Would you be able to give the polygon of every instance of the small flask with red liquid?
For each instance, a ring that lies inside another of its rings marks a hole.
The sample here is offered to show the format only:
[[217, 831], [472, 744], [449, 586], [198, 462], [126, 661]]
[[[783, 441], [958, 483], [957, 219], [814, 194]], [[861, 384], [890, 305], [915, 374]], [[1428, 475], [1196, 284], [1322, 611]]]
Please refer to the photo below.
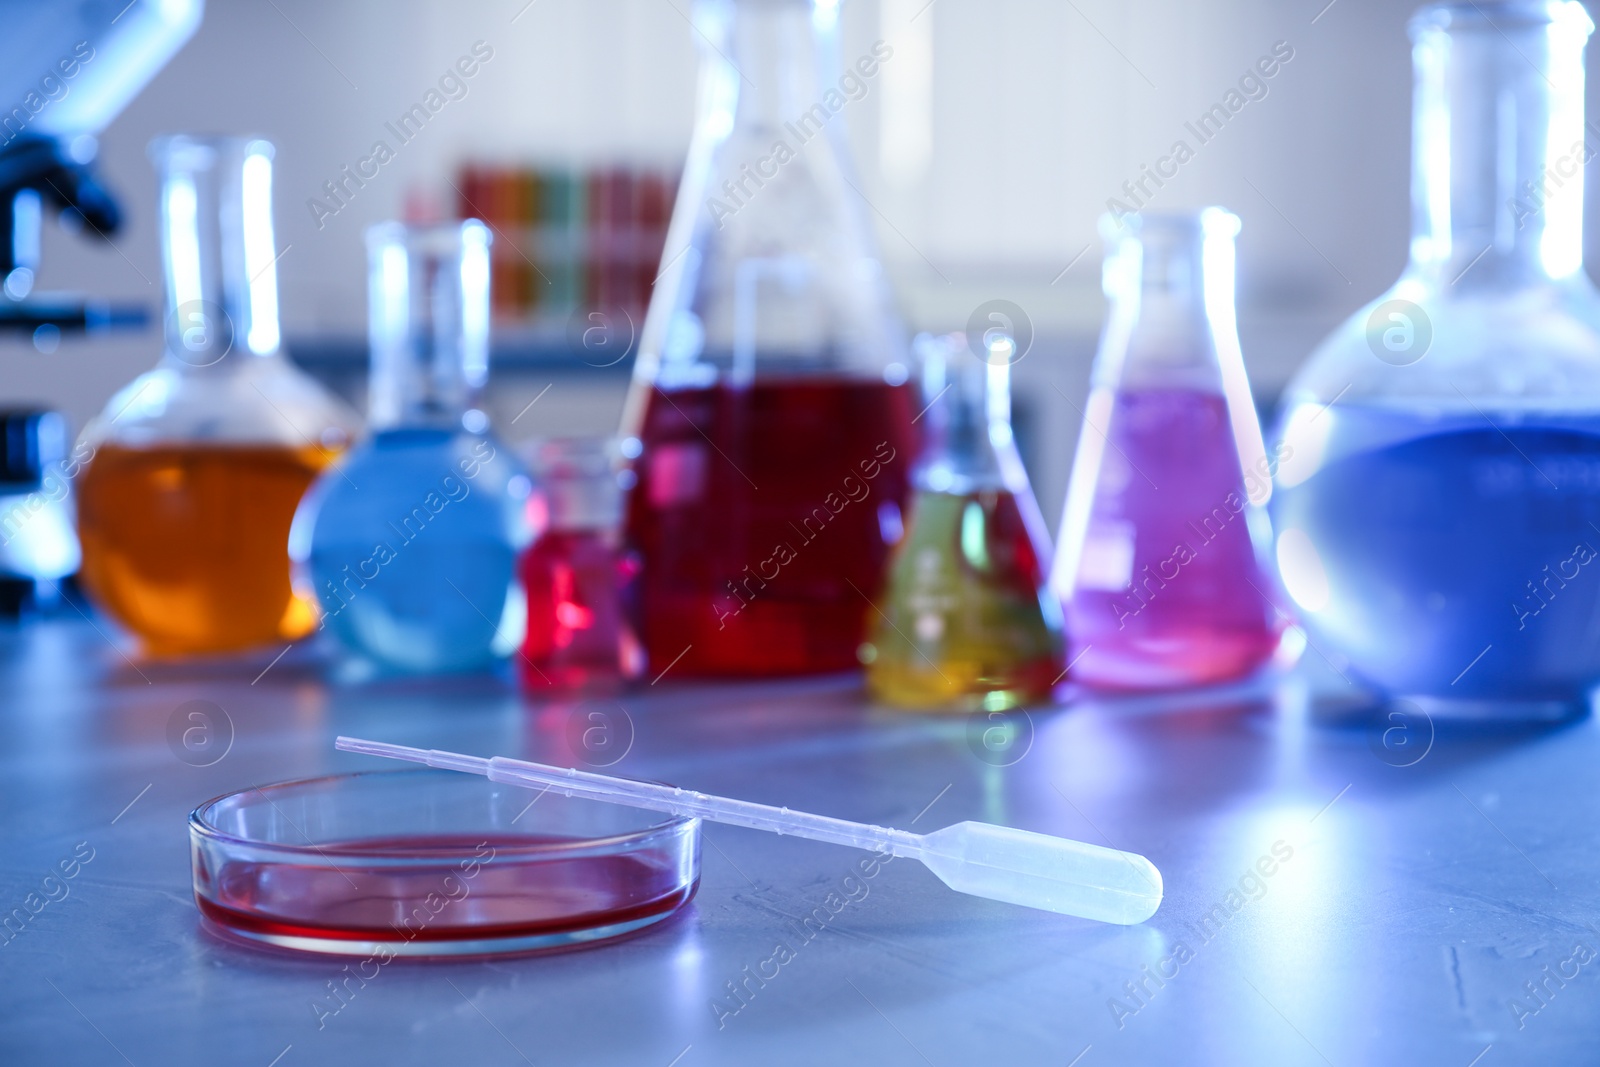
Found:
[[1274, 655], [1282, 632], [1265, 561], [1270, 537], [1265, 509], [1276, 464], [1266, 453], [1243, 365], [1234, 315], [1234, 239], [1240, 227], [1237, 217], [1218, 207], [1196, 213], [1139, 215], [1104, 223], [1109, 248], [1103, 280], [1111, 307], [1092, 372], [1091, 391], [1071, 477], [1051, 583], [1065, 604], [1073, 678], [1091, 686], [1133, 690], [1228, 682], [1251, 675]]
[[739, 0], [703, 6], [706, 49], [700, 113], [644, 326], [622, 428], [623, 450], [637, 479], [627, 503], [626, 538], [641, 560], [638, 594], [642, 639], [654, 672], [669, 668], [678, 676], [765, 676], [855, 669], [867, 598], [878, 590], [907, 496], [914, 437], [908, 342], [894, 313], [844, 144], [848, 99], [859, 99], [893, 49], [881, 42], [842, 68], [834, 61], [837, 4], [815, 0]]
[[970, 347], [966, 334], [918, 338], [924, 378], [926, 445], [913, 474], [914, 496], [907, 530], [891, 561], [886, 591], [869, 613], [873, 632], [860, 651], [871, 696], [887, 704], [923, 709], [1001, 711], [1046, 699], [1064, 675], [1061, 606], [1046, 585], [1050, 548], [1045, 526], [1014, 443], [1010, 421], [1009, 372], [1016, 348], [1010, 336], [992, 331]]
[[643, 653], [624, 609], [624, 594], [637, 573], [637, 564], [621, 549], [620, 536], [622, 493], [614, 460], [615, 442], [602, 438], [553, 438], [533, 442], [526, 455], [540, 488], [528, 506], [542, 513], [529, 518], [543, 533], [523, 555], [519, 567], [528, 602], [528, 620], [520, 663], [524, 680], [529, 689], [590, 690], [614, 688], [643, 671]]

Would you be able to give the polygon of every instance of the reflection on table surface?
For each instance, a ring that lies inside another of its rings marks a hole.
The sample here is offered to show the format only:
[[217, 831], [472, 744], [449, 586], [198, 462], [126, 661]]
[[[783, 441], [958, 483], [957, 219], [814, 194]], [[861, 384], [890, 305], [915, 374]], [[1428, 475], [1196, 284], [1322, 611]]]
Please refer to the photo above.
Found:
[[[1, 949], [0, 1052], [6, 1062], [175, 1064], [229, 1062], [274, 1064], [366, 1062], [376, 1048], [440, 1062], [813, 1064], [849, 1055], [899, 1063], [1471, 1064], [1582, 1062], [1600, 1037], [1587, 975], [1600, 944], [1589, 896], [1600, 801], [1588, 785], [1600, 752], [1594, 724], [1489, 730], [1378, 716], [1313, 656], [1287, 680], [1224, 692], [1131, 700], [1090, 699], [1024, 716], [916, 717], [864, 707], [855, 676], [715, 687], [663, 681], [614, 698], [538, 701], [491, 675], [332, 687], [312, 650], [182, 667], [129, 660], [87, 621], [48, 621], [0, 636]], [[852, 850], [709, 825], [699, 895], [681, 917], [618, 945], [545, 957], [428, 965], [397, 962], [356, 974], [346, 962], [278, 956], [222, 944], [201, 933], [191, 897], [185, 816], [204, 799], [251, 785], [373, 765], [332, 750], [336, 733], [592, 768], [923, 832], [971, 818], [1079, 838], [1145, 854], [1163, 871], [1168, 898], [1148, 924], [1119, 929], [953, 894], [917, 864], [889, 862], [863, 878]]]

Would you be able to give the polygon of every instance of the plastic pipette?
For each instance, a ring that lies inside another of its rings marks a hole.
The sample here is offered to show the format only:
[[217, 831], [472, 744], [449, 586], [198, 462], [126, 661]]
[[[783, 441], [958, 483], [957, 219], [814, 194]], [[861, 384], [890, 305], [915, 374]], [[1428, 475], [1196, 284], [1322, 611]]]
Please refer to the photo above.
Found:
[[1092, 844], [979, 822], [962, 822], [925, 835], [700, 793], [675, 787], [501, 757], [485, 758], [342, 737], [336, 739], [336, 749], [421, 763], [433, 767], [483, 775], [492, 780], [521, 787], [554, 789], [558, 793], [838, 844], [919, 860], [952, 889], [973, 895], [1034, 908], [1118, 924], [1139, 924], [1156, 912], [1163, 894], [1160, 872], [1143, 856]]

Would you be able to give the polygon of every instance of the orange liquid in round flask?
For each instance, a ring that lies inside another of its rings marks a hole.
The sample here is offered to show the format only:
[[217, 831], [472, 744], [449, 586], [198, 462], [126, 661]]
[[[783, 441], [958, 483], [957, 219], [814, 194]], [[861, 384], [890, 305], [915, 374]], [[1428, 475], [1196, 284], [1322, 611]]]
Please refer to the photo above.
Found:
[[161, 208], [166, 285], [165, 350], [158, 366], [119, 391], [85, 430], [78, 452], [89, 460], [78, 484], [79, 533], [83, 546], [82, 578], [98, 605], [139, 638], [149, 653], [164, 656], [226, 652], [303, 637], [317, 626], [317, 609], [292, 591], [287, 543], [295, 508], [316, 474], [344, 449], [355, 430], [355, 418], [344, 406], [280, 355], [270, 198], [272, 146], [258, 139], [172, 137], [151, 146], [163, 183]]

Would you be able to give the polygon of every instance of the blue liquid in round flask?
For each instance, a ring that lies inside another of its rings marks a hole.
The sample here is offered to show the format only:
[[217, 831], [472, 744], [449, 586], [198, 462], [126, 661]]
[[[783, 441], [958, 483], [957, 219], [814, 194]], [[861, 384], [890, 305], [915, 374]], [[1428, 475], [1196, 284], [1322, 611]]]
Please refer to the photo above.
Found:
[[1577, 0], [1485, 0], [1428, 5], [1411, 22], [1416, 72], [1411, 260], [1397, 285], [1335, 330], [1287, 391], [1272, 508], [1278, 569], [1314, 647], [1350, 679], [1440, 718], [1556, 719], [1587, 711], [1600, 678], [1600, 298], [1581, 263], [1584, 166], [1597, 143], [1584, 120], [1584, 46], [1594, 26]]
[[315, 597], [322, 611], [322, 626], [357, 658], [384, 672], [452, 672], [487, 667], [516, 648], [523, 635], [526, 611], [515, 569], [516, 558], [533, 538], [526, 507], [533, 483], [507, 447], [488, 432], [487, 419], [474, 402], [487, 374], [489, 234], [481, 222], [469, 221], [458, 225], [411, 227], [389, 222], [370, 229], [371, 436], [318, 479], [301, 505], [291, 535], [291, 552], [304, 593]]

